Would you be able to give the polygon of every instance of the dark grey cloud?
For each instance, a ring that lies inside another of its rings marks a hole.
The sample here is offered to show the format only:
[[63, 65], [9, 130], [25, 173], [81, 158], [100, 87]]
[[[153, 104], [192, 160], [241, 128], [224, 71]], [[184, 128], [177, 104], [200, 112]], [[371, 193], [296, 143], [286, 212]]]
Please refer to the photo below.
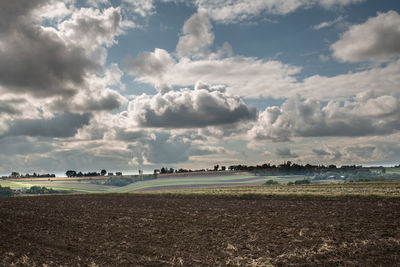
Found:
[[248, 121], [255, 120], [258, 111], [253, 107], [248, 106], [238, 97], [223, 93], [219, 91], [210, 91], [203, 89], [193, 90], [183, 89], [179, 91], [173, 91], [163, 94], [158, 94], [154, 96], [143, 95], [134, 99], [129, 105], [129, 113], [141, 126], [148, 127], [187, 128], [212, 126], [236, 123], [242, 121]]
[[14, 93], [28, 93], [38, 97], [45, 97], [55, 95], [59, 95], [70, 96], [76, 93], [76, 87], [83, 85], [86, 73], [94, 70], [98, 68], [97, 64], [88, 58], [81, 48], [60, 38], [54, 31], [46, 30], [40, 27], [40, 21], [34, 17], [32, 11], [46, 3], [47, 1], [32, 0], [32, 1], [17, 0], [15, 1], [1, 1], [0, 6], [0, 34], [2, 41], [0, 52], [0, 84], [4, 89]]
[[278, 148], [275, 150], [275, 154], [279, 157], [286, 158], [297, 158], [298, 156], [298, 154], [294, 153], [288, 148]]
[[87, 113], [83, 114], [78, 114], [70, 113], [66, 112], [66, 113], [59, 114], [49, 119], [25, 119], [10, 121], [8, 123], [8, 127], [7, 131], [0, 136], [0, 138], [10, 136], [32, 136], [53, 137], [60, 138], [71, 137], [75, 135], [79, 129], [85, 125], [89, 124], [91, 114]]
[[1, 1], [0, 4], [0, 35], [6, 32], [15, 25], [17, 21], [21, 20], [21, 17], [25, 17], [29, 15], [33, 9], [38, 8], [46, 4], [51, 0], [16, 0], [12, 1]]
[[267, 139], [275, 141], [287, 141], [294, 137], [303, 137], [340, 136], [344, 137], [386, 135], [392, 134], [400, 130], [400, 102], [398, 98], [389, 95], [376, 97], [373, 94], [356, 97], [353, 102], [340, 103], [331, 101], [326, 106], [322, 106], [320, 102], [310, 99], [302, 101], [299, 97], [289, 99], [283, 104], [281, 108], [275, 107], [268, 107], [265, 111], [260, 114], [258, 122], [250, 132], [251, 137], [258, 140]]

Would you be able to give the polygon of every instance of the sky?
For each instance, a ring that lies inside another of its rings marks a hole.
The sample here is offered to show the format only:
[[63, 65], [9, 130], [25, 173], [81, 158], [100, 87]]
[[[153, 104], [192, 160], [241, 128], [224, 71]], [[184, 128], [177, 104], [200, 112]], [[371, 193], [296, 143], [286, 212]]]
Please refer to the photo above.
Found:
[[400, 1], [394, 0], [184, 0], [16, 0], [0, 2], [0, 175], [15, 172], [63, 173], [67, 170], [98, 171], [102, 170], [135, 173], [140, 169], [149, 171], [162, 167], [201, 169], [221, 165], [295, 162], [300, 164], [373, 165], [398, 165], [400, 161]]

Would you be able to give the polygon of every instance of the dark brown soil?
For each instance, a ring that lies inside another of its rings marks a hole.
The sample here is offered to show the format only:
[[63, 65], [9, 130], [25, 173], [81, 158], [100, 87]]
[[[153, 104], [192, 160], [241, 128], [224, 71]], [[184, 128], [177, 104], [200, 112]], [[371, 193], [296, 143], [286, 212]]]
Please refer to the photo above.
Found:
[[79, 266], [163, 266], [167, 265], [204, 266], [235, 265], [272, 266], [400, 266], [400, 199], [378, 198], [356, 198], [344, 197], [338, 198], [316, 197], [218, 196], [199, 196], [95, 194], [89, 195], [25, 197], [0, 199], [0, 265], [35, 266]]

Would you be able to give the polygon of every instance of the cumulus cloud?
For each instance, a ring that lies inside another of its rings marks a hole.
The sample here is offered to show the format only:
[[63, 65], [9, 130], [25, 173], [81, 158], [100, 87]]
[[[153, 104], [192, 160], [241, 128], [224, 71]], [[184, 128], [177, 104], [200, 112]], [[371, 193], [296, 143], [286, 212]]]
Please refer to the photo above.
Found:
[[400, 83], [400, 60], [388, 63], [386, 66], [381, 66], [361, 71], [342, 74], [330, 77], [318, 75], [314, 75], [306, 78], [301, 82], [295, 84], [296, 89], [291, 91], [292, 96], [297, 93], [306, 98], [310, 98], [311, 97], [322, 100], [329, 100], [333, 99], [340, 100], [347, 99], [362, 92], [373, 91], [380, 95], [394, 95], [399, 92], [398, 87]]
[[128, 58], [125, 65], [129, 73], [135, 75], [137, 81], [148, 83], [155, 85], [187, 86], [191, 86], [200, 80], [213, 84], [223, 84], [227, 86], [227, 90], [231, 93], [249, 97], [272, 96], [278, 95], [281, 97], [291, 95], [296, 88], [295, 84], [296, 79], [292, 76], [300, 72], [301, 68], [281, 63], [278, 61], [271, 61], [249, 57], [245, 57], [237, 56], [219, 59], [220, 58], [212, 58], [193, 60], [186, 58], [177, 61], [166, 51], [162, 49], [155, 49], [154, 52], [142, 52], [134, 61]]
[[125, 67], [129, 73], [139, 78], [136, 78], [141, 81], [150, 83], [154, 86], [160, 91], [165, 92], [170, 90], [168, 83], [164, 75], [169, 72], [169, 69], [173, 67], [176, 62], [168, 52], [163, 49], [156, 48], [153, 52], [140, 52], [134, 60], [130, 57], [127, 57], [124, 62]]
[[338, 41], [331, 45], [331, 48], [335, 57], [341, 61], [348, 62], [373, 61], [386, 61], [400, 56], [400, 15], [395, 11], [393, 10], [386, 13], [380, 13], [375, 17], [369, 18], [365, 23], [351, 26], [341, 37]]
[[289, 99], [280, 107], [268, 107], [264, 112], [260, 113], [258, 122], [249, 133], [252, 138], [260, 140], [265, 139], [276, 141], [287, 141], [294, 137], [344, 136], [362, 136], [385, 135], [391, 134], [400, 130], [400, 102], [398, 98], [389, 95], [375, 97], [370, 94], [362, 94], [353, 100], [342, 103], [331, 101], [325, 106], [322, 106], [320, 102], [312, 99], [307, 99], [303, 101], [298, 97]]
[[254, 17], [264, 13], [278, 15], [285, 15], [293, 12], [300, 8], [308, 8], [314, 6], [319, 6], [328, 9], [336, 8], [358, 3], [364, 2], [364, 0], [293, 0], [289, 1], [271, 0], [235, 0], [231, 1], [221, 0], [196, 0], [194, 1], [200, 11], [206, 12], [215, 20], [225, 23], [235, 23], [248, 20]]
[[119, 7], [109, 7], [103, 11], [91, 8], [82, 8], [72, 13], [72, 15], [69, 19], [65, 20], [58, 25], [58, 27], [62, 34], [70, 40], [81, 45], [81, 46], [86, 48], [91, 45], [97, 46], [105, 44], [107, 47], [115, 43], [114, 37], [121, 32], [122, 20]]
[[[75, 9], [73, 1], [42, 1], [36, 0], [28, 1], [18, 0], [12, 2], [4, 1], [0, 5], [0, 92], [4, 95], [13, 95], [8, 99], [15, 98], [15, 93], [26, 102], [23, 109], [20, 104], [15, 103], [11, 105], [6, 103], [3, 97], [2, 113], [7, 115], [3, 120], [3, 129], [5, 119], [10, 120], [31, 119], [36, 118], [39, 111], [47, 113], [55, 113], [77, 111], [86, 112], [90, 111], [111, 110], [117, 108], [127, 100], [116, 91], [107, 87], [114, 84], [123, 90], [124, 86], [121, 80], [123, 73], [116, 64], [112, 64], [106, 69], [104, 65], [107, 54], [106, 49], [116, 43], [115, 37], [123, 33], [127, 24], [122, 20], [120, 7], [112, 7], [100, 9], [86, 8]], [[56, 20], [44, 24], [43, 19]], [[47, 11], [42, 15], [38, 15], [43, 11]], [[34, 115], [28, 115], [32, 110]]]
[[89, 113], [81, 114], [67, 113], [63, 113], [55, 116], [51, 118], [35, 119], [24, 119], [9, 121], [7, 131], [0, 135], [0, 139], [9, 136], [33, 136], [52, 137], [59, 138], [72, 137], [77, 133], [78, 129], [89, 123], [91, 116]]
[[193, 15], [185, 22], [182, 30], [183, 32], [182, 36], [179, 39], [176, 49], [176, 51], [179, 57], [190, 57], [192, 56], [196, 58], [201, 57], [206, 57], [209, 53], [209, 48], [213, 43], [214, 39], [214, 35], [212, 31], [212, 26], [208, 16], [206, 13], [201, 12]]
[[129, 103], [128, 111], [130, 117], [137, 121], [140, 126], [149, 127], [183, 128], [202, 127], [235, 123], [241, 121], [255, 120], [257, 112], [255, 108], [249, 107], [237, 96], [224, 93], [218, 90], [204, 89], [204, 85], [196, 87], [196, 90], [184, 89], [177, 91], [170, 91], [164, 94], [159, 93], [153, 96], [142, 94]]
[[48, 0], [45, 5], [44, 5], [39, 8], [34, 10], [34, 15], [35, 17], [39, 17], [46, 20], [51, 23], [56, 23], [69, 16], [72, 14], [75, 8], [73, 5], [73, 0], [65, 0], [61, 1], [57, 0]]
[[76, 87], [83, 84], [85, 77], [85, 73], [93, 71], [98, 67], [96, 63], [89, 59], [78, 46], [71, 45], [66, 42], [54, 31], [40, 26], [40, 22], [33, 15], [33, 10], [42, 6], [49, 1], [20, 1], [2, 1], [0, 4], [1, 27], [0, 32], [1, 39], [0, 44], [0, 84], [3, 88], [1, 89], [17, 93], [29, 93], [38, 97], [45, 97], [53, 95], [73, 95], [76, 91]]
[[274, 60], [266, 60], [248, 57], [234, 56], [224, 58], [212, 57], [195, 60], [184, 58], [176, 61], [173, 56], [163, 49], [156, 49], [152, 52], [144, 52], [138, 55], [135, 60], [127, 59], [125, 65], [127, 72], [135, 76], [136, 81], [152, 84], [160, 91], [164, 92], [172, 89], [172, 86], [186, 87], [191, 86], [199, 80], [214, 84], [225, 84], [228, 92], [248, 98], [269, 97], [292, 97], [298, 94], [304, 97], [311, 97], [321, 100], [328, 100], [332, 99], [341, 100], [351, 97], [361, 92], [372, 90], [384, 95], [397, 93], [400, 82], [400, 60], [391, 62], [384, 66], [377, 66], [370, 69], [328, 77], [315, 74], [300, 81], [294, 76], [300, 73], [301, 68]]

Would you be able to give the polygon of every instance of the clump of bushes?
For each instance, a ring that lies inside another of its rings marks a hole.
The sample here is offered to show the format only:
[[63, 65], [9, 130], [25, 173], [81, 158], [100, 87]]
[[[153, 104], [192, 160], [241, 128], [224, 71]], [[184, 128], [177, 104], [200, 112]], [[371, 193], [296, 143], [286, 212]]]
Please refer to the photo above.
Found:
[[288, 185], [296, 185], [309, 184], [311, 183], [310, 180], [304, 179], [302, 180], [297, 180], [293, 183], [294, 182], [289, 182]]
[[122, 187], [132, 183], [136, 181], [135, 180], [131, 178], [119, 178], [115, 177], [117, 178], [110, 178], [105, 181], [104, 184], [105, 185], [115, 186]]
[[275, 185], [280, 184], [278, 182], [271, 179], [271, 180], [266, 181], [264, 184], [265, 185]]
[[59, 190], [55, 190], [51, 188], [42, 187], [38, 186], [33, 186], [29, 189], [25, 191], [26, 194], [51, 194], [62, 193], [66, 193], [66, 191]]
[[9, 187], [2, 187], [0, 184], [0, 197], [11, 197], [14, 193], [14, 191]]

